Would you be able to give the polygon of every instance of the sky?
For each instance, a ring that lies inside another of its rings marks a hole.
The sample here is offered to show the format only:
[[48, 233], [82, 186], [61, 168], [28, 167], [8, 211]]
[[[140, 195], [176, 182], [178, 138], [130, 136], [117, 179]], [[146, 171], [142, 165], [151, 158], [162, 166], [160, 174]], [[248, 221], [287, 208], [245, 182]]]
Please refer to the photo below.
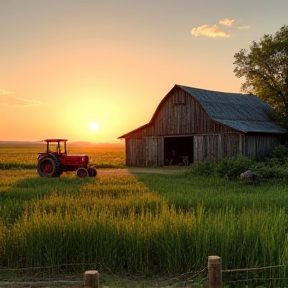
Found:
[[65, 138], [71, 141], [88, 141], [100, 143], [119, 143], [118, 137], [149, 122], [159, 103], [176, 84], [210, 90], [226, 92], [240, 92], [241, 82], [234, 74], [234, 55], [242, 49], [248, 49], [253, 41], [257, 42], [266, 34], [275, 34], [282, 26], [287, 25], [288, 0], [104, 0], [0, 0], [0, 141], [37, 141], [49, 138]]

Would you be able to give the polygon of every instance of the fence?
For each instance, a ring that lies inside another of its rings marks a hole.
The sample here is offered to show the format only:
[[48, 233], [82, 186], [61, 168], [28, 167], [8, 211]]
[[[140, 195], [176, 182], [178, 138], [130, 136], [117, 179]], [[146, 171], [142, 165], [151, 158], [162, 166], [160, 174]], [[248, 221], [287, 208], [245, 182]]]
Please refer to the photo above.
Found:
[[[248, 272], [255, 271], [270, 269], [279, 268], [284, 268], [283, 271], [284, 272], [283, 277], [275, 279], [276, 278], [269, 278], [261, 279], [263, 281], [276, 281], [282, 281], [288, 280], [288, 278], [285, 277], [286, 265], [282, 265], [262, 267], [254, 268], [236, 269], [222, 270], [221, 261], [220, 256], [208, 256], [208, 288], [219, 288], [223, 287], [223, 284], [227, 286], [227, 283], [229, 286], [229, 282], [234, 284], [231, 286], [235, 286], [235, 283], [244, 282], [245, 287], [249, 287], [248, 283], [252, 281], [255, 282], [255, 279], [249, 279]], [[94, 270], [90, 270], [85, 272], [84, 281], [84, 286], [92, 288], [99, 288], [99, 275], [98, 271]], [[223, 283], [222, 278], [223, 273], [230, 273], [233, 272], [243, 272], [247, 273], [245, 279], [241, 279], [230, 281], [226, 281]], [[277, 287], [274, 284], [272, 287]], [[253, 285], [255, 288], [255, 283]], [[256, 279], [256, 280], [260, 280], [260, 279]]]
[[[163, 277], [157, 287], [161, 284], [161, 287], [174, 287], [172, 283], [174, 280], [178, 280], [177, 288], [181, 283], [181, 287], [195, 287], [193, 286], [196, 282], [199, 287], [219, 288], [222, 287], [246, 287], [244, 288], [253, 287], [288, 287], [288, 274], [286, 278], [287, 265], [280, 265], [261, 267], [238, 269], [234, 269], [222, 270], [221, 257], [213, 255], [208, 257], [208, 265], [200, 271], [192, 271], [164, 280]], [[84, 275], [84, 287], [97, 288], [101, 287], [99, 283], [100, 273], [96, 270], [87, 270]], [[72, 281], [62, 280], [46, 281], [41, 283], [42, 287], [45, 284], [49, 286], [49, 283], [56, 283], [64, 284], [60, 287], [71, 284], [76, 285], [83, 283], [80, 279]], [[10, 271], [23, 270], [32, 269], [30, 268], [25, 268], [19, 269], [0, 269], [0, 271]], [[48, 267], [34, 267], [33, 269], [49, 269], [55, 266], [50, 266]], [[25, 283], [21, 281], [17, 283], [12, 281], [17, 284], [34, 285], [33, 282]], [[278, 270], [275, 272], [270, 272], [273, 270]], [[98, 266], [95, 262], [94, 267]], [[0, 281], [0, 287], [1, 285], [3, 281]], [[116, 281], [119, 283], [120, 278]], [[83, 279], [83, 275], [79, 278]], [[106, 277], [102, 273], [102, 277]]]
[[[276, 281], [278, 285], [273, 285], [272, 287], [279, 287], [279, 281], [283, 283], [280, 287], [286, 287], [285, 283], [288, 279], [286, 276], [286, 265], [281, 265], [271, 266], [252, 268], [236, 269], [222, 270], [221, 260], [219, 256], [208, 256], [208, 288], [220, 288], [224, 285], [230, 287], [229, 284], [232, 284], [233, 287], [237, 286], [240, 282], [244, 283], [245, 287], [249, 287], [249, 282], [266, 281]], [[273, 278], [266, 278], [258, 279], [254, 277], [250, 279], [249, 276], [249, 272], [253, 272], [263, 270], [272, 269], [276, 269], [274, 268], [280, 269], [278, 268], [283, 268], [283, 272], [282, 277], [275, 278], [275, 273]], [[92, 288], [99, 288], [99, 275], [98, 271], [94, 270], [90, 270], [85, 272], [84, 281], [84, 286]], [[235, 279], [232, 281], [223, 281], [222, 278], [223, 273], [232, 273], [235, 272], [246, 272], [246, 277]], [[257, 284], [253, 283], [253, 287], [259, 286]], [[269, 288], [271, 286], [269, 283]]]
[[[267, 287], [267, 282], [269, 282], [268, 287], [288, 287], [288, 277], [286, 277], [287, 265], [279, 265], [253, 268], [235, 269], [222, 270], [221, 261], [220, 256], [208, 256], [208, 278], [209, 288], [232, 287]], [[225, 277], [230, 279], [223, 280], [223, 275], [228, 274], [236, 273], [236, 277]], [[264, 273], [266, 276], [259, 277], [261, 271], [267, 271], [268, 269], [268, 273]], [[277, 271], [272, 273], [272, 269]]]

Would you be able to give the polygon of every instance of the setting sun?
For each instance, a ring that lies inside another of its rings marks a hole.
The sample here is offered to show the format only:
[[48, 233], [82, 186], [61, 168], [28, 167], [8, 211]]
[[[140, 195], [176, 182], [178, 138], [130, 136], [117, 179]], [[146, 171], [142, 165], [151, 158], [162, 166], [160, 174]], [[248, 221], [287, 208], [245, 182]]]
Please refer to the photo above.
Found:
[[98, 131], [99, 127], [98, 123], [92, 122], [94, 123], [91, 123], [89, 127], [92, 132], [94, 132]]

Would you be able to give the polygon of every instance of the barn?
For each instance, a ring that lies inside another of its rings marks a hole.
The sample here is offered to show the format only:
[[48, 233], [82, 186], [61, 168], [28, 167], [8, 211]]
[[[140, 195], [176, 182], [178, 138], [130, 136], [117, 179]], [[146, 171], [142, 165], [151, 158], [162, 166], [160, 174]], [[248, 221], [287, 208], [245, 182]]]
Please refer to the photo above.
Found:
[[270, 148], [281, 141], [286, 130], [272, 121], [270, 115], [273, 110], [270, 105], [253, 95], [211, 91], [179, 85], [175, 85], [161, 101], [149, 123], [119, 137], [119, 139], [125, 139], [126, 155], [126, 166], [154, 166], [175, 165], [198, 163], [207, 160], [217, 162], [223, 158], [241, 155], [252, 157], [258, 159], [266, 155]]

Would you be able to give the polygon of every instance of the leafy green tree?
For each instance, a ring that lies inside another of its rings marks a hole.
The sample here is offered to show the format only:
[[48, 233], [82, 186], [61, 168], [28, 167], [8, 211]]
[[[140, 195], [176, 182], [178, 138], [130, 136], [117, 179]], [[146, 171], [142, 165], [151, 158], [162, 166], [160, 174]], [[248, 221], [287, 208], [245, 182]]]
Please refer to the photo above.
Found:
[[284, 25], [275, 35], [264, 35], [259, 42], [253, 41], [249, 51], [245, 49], [242, 49], [234, 55], [236, 68], [234, 70], [235, 75], [239, 78], [243, 77], [244, 81], [240, 89], [244, 92], [254, 94], [274, 107], [282, 119], [282, 124], [288, 123], [288, 26]]

